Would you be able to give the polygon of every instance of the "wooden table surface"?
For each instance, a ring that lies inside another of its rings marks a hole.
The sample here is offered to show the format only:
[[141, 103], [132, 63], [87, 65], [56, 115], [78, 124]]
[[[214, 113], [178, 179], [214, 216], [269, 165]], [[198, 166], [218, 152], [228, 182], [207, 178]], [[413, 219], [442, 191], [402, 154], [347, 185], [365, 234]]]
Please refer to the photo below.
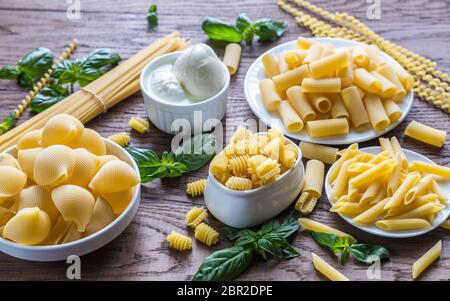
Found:
[[[255, 43], [253, 48], [244, 48], [239, 72], [232, 78], [226, 120], [229, 126], [255, 117], [246, 102], [243, 90], [244, 77], [249, 66], [261, 53], [278, 44], [295, 39], [299, 35], [310, 36], [309, 31], [296, 25], [293, 19], [278, 8], [275, 0], [181, 1], [157, 1], [159, 13], [159, 29], [155, 32], [147, 32], [146, 13], [150, 1], [106, 0], [81, 0], [81, 20], [71, 20], [66, 17], [67, 1], [53, 0], [1, 0], [0, 5], [0, 66], [14, 63], [26, 52], [36, 47], [47, 47], [58, 53], [75, 37], [80, 45], [72, 57], [81, 57], [96, 48], [107, 47], [117, 50], [124, 58], [128, 58], [156, 38], [176, 30], [196, 43], [207, 41], [200, 27], [203, 17], [210, 15], [233, 21], [239, 13], [246, 12], [251, 18], [270, 17], [289, 21], [289, 26], [284, 36], [277, 42], [265, 44]], [[195, 242], [192, 251], [184, 253], [170, 250], [164, 238], [172, 230], [191, 235], [184, 225], [184, 214], [193, 206], [204, 206], [203, 198], [190, 198], [185, 195], [185, 183], [207, 176], [206, 168], [170, 181], [156, 181], [142, 186], [142, 198], [138, 213], [129, 227], [116, 239], [104, 247], [81, 258], [81, 275], [84, 280], [189, 280], [203, 259], [213, 251], [229, 246], [230, 242], [223, 236], [217, 245], [211, 248]], [[445, 0], [410, 0], [381, 1], [382, 14], [380, 20], [368, 20], [365, 13], [369, 5], [365, 0], [344, 0], [336, 1], [315, 0], [311, 1], [331, 11], [346, 11], [361, 19], [384, 37], [438, 62], [441, 70], [450, 72], [450, 2]], [[441, 257], [421, 279], [426, 280], [448, 280], [450, 276], [450, 237], [448, 231], [439, 228], [424, 236], [408, 239], [386, 239], [367, 234], [352, 227], [335, 214], [329, 212], [328, 200], [321, 198], [311, 218], [341, 229], [355, 236], [362, 242], [383, 245], [391, 251], [391, 260], [382, 263], [382, 280], [411, 280], [411, 264], [439, 240], [443, 240], [443, 252]], [[300, 251], [302, 256], [286, 261], [269, 260], [265, 263], [259, 260], [237, 279], [244, 280], [317, 280], [324, 279], [314, 270], [309, 253], [313, 250], [335, 266], [352, 280], [367, 280], [367, 268], [351, 261], [344, 266], [340, 266], [330, 253], [318, 246], [307, 233], [299, 232], [291, 241]], [[126, 121], [133, 115], [146, 116], [142, 97], [139, 92], [86, 125], [106, 136], [124, 130], [130, 132], [133, 146], [149, 148], [159, 152], [169, 149], [171, 137], [152, 127], [148, 134], [140, 134], [130, 131]], [[450, 143], [439, 150], [404, 137], [405, 126], [413, 119], [441, 129], [450, 130], [450, 115], [416, 99], [412, 109], [406, 120], [387, 136], [396, 135], [405, 148], [417, 151], [444, 165], [449, 165]], [[22, 261], [0, 253], [0, 280], [66, 280], [66, 262], [43, 263]], [[0, 81], [1, 118], [5, 117], [26, 93], [13, 82]], [[210, 217], [210, 223], [218, 229], [224, 225]], [[362, 144], [362, 146], [377, 145], [377, 139]], [[222, 55], [224, 50], [217, 47], [217, 54]], [[27, 112], [22, 119], [31, 118]]]

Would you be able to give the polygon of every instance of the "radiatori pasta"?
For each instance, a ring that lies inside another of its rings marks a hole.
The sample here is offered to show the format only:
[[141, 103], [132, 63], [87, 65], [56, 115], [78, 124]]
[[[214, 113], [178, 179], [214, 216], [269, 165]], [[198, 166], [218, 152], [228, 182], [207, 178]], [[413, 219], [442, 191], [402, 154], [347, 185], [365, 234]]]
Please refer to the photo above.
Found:
[[[68, 115], [62, 114], [51, 117], [42, 130], [31, 131], [19, 140], [20, 148], [17, 153], [17, 159], [9, 154], [1, 154], [0, 159], [0, 199], [0, 222], [3, 228], [3, 237], [16, 243], [30, 246], [62, 244], [86, 237], [104, 228], [125, 210], [132, 198], [135, 187], [140, 181], [139, 177], [131, 166], [114, 156], [107, 154], [103, 138], [92, 130], [83, 127], [78, 120]], [[14, 210], [9, 209], [8, 201], [3, 200], [12, 198], [16, 201], [13, 204]]]
[[[403, 113], [398, 103], [402, 102], [411, 87], [411, 76], [400, 67], [388, 64], [384, 61], [383, 56], [378, 47], [372, 45], [365, 47], [347, 47], [335, 48], [330, 44], [323, 44], [300, 37], [297, 41], [297, 48], [279, 53], [277, 60], [271, 53], [266, 54], [261, 58], [266, 78], [261, 80], [259, 84], [261, 99], [267, 110], [278, 114], [287, 132], [300, 132], [306, 130], [306, 134], [315, 137], [326, 137], [338, 135], [347, 135], [352, 129], [361, 130], [371, 125], [374, 130], [378, 132], [385, 129], [400, 119]], [[312, 130], [318, 125], [337, 125], [339, 130]], [[335, 124], [327, 122], [330, 118], [340, 124]], [[348, 122], [344, 127], [338, 127], [345, 124], [342, 118]]]
[[352, 219], [355, 223], [363, 225], [373, 225], [385, 231], [406, 231], [430, 228], [436, 216], [447, 206], [448, 198], [436, 182], [436, 176], [448, 178], [448, 168], [417, 161], [409, 163], [396, 137], [389, 139], [380, 137], [381, 152], [375, 155], [362, 152], [358, 150], [357, 145], [353, 145], [341, 153], [341, 158], [331, 167], [330, 176], [332, 188], [332, 200], [334, 204], [331, 211], [344, 215]]
[[209, 169], [211, 173], [217, 180], [230, 189], [243, 191], [252, 189], [272, 183], [285, 172], [294, 166], [298, 159], [299, 153], [297, 146], [284, 138], [282, 133], [278, 128], [271, 129], [266, 133], [253, 134], [251, 131], [240, 126], [231, 137], [230, 142], [221, 153], [217, 154], [211, 161]]

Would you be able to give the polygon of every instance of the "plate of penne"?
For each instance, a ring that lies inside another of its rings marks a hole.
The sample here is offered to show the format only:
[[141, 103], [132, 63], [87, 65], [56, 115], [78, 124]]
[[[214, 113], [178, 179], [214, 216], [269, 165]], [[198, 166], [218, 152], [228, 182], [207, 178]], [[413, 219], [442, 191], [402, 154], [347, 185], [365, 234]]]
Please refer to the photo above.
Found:
[[348, 144], [365, 141], [381, 136], [396, 127], [406, 116], [412, 107], [414, 78], [404, 70], [398, 62], [383, 52], [376, 45], [367, 45], [349, 40], [333, 38], [301, 38], [279, 45], [269, 50], [256, 59], [247, 72], [244, 84], [244, 90], [248, 104], [257, 117], [269, 126], [280, 128], [286, 136], [295, 139], [315, 143], [334, 145]]
[[384, 237], [403, 238], [422, 235], [436, 228], [449, 218], [450, 212], [450, 204], [447, 197], [450, 193], [450, 168], [437, 165], [430, 159], [413, 151], [401, 148], [396, 137], [390, 139], [380, 138], [380, 146], [358, 149], [358, 144], [353, 144], [341, 152], [341, 158], [333, 164], [327, 174], [325, 181], [325, 188], [328, 199], [331, 205], [330, 211], [337, 213], [347, 222], [366, 232]]

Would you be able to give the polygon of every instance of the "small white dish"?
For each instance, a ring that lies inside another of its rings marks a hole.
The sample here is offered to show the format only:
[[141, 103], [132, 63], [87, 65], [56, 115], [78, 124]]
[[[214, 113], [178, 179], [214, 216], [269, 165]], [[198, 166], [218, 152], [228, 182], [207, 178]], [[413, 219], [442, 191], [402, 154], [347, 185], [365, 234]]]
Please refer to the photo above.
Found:
[[[27, 246], [15, 243], [0, 237], [0, 251], [11, 256], [21, 259], [32, 261], [55, 261], [66, 260], [68, 256], [73, 255], [81, 256], [97, 250], [110, 242], [123, 232], [133, 219], [139, 206], [141, 191], [139, 183], [135, 189], [134, 195], [127, 208], [111, 223], [99, 231], [87, 237], [66, 244], [47, 246]], [[139, 175], [139, 170], [133, 159], [122, 147], [111, 141], [104, 138], [107, 148], [107, 153], [116, 156], [129, 164]], [[14, 146], [5, 151], [15, 156], [17, 152], [15, 144]]]
[[[450, 202], [447, 200], [447, 207], [440, 211], [432, 223], [432, 227], [425, 229], [401, 231], [386, 231], [376, 227], [375, 225], [371, 226], [365, 226], [354, 223], [351, 218], [339, 214], [345, 221], [363, 231], [379, 236], [395, 238], [405, 238], [419, 236], [427, 233], [433, 230], [442, 224], [450, 216]], [[403, 149], [408, 161], [421, 161], [434, 164], [434, 162], [426, 157], [410, 150]], [[333, 164], [326, 175], [325, 184], [325, 189], [330, 205], [333, 205], [330, 200], [331, 200], [332, 187], [329, 179], [331, 170], [336, 167]], [[381, 148], [377, 146], [362, 148], [359, 150], [374, 154], [381, 152]], [[450, 182], [440, 182], [439, 184], [448, 197], [450, 194]]]
[[[314, 143], [333, 145], [342, 145], [365, 141], [378, 137], [392, 130], [404, 120], [411, 109], [414, 97], [412, 91], [406, 96], [403, 101], [398, 104], [403, 113], [400, 119], [382, 131], [378, 132], [371, 128], [359, 131], [351, 128], [350, 132], [346, 135], [318, 138], [313, 138], [308, 135], [306, 131], [306, 126], [301, 132], [288, 132], [281, 121], [278, 113], [268, 112], [261, 99], [259, 89], [259, 81], [265, 78], [262, 62], [262, 58], [265, 54], [270, 53], [276, 55], [283, 51], [295, 49], [295, 45], [296, 41], [292, 41], [277, 46], [269, 50], [257, 58], [250, 67], [246, 75], [244, 85], [245, 96], [250, 107], [256, 116], [266, 124], [272, 127], [278, 127], [283, 131], [284, 135], [294, 139]], [[349, 47], [365, 44], [349, 40], [334, 38], [311, 38], [314, 40], [323, 43], [332, 43], [336, 48], [343, 47]], [[383, 56], [386, 61], [391, 64], [395, 64], [400, 66], [392, 57], [383, 52]]]
[[240, 191], [229, 189], [221, 183], [209, 172], [204, 195], [204, 199], [207, 207], [211, 214], [226, 225], [236, 228], [249, 228], [260, 224], [274, 217], [286, 209], [298, 196], [302, 187], [304, 178], [304, 169], [301, 151], [296, 144], [288, 140], [298, 148], [299, 156], [294, 166], [283, 174], [280, 178], [271, 184], [247, 191]]
[[[230, 80], [230, 76], [227, 68], [221, 61], [221, 64], [224, 74], [226, 74], [226, 82], [220, 91], [211, 98], [193, 103], [187, 104], [179, 104], [162, 101], [156, 97], [148, 87], [146, 83], [154, 70], [163, 65], [170, 63], [174, 63], [176, 59], [183, 53], [180, 51], [163, 55], [150, 62], [143, 70], [140, 77], [140, 85], [147, 113], [150, 120], [158, 129], [170, 134], [174, 134], [182, 130], [178, 127], [185, 121], [189, 122], [192, 133], [195, 125], [201, 129], [206, 120], [210, 120], [207, 125], [212, 128], [219, 123], [224, 116], [226, 112]], [[174, 123], [175, 120], [179, 120], [180, 123]]]

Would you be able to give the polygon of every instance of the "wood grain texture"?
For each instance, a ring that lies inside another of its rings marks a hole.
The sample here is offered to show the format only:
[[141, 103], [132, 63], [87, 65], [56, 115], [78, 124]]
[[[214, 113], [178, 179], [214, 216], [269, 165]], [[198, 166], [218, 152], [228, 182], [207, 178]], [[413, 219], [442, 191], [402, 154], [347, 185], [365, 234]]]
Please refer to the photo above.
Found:
[[[36, 47], [43, 46], [59, 53], [72, 38], [79, 39], [79, 46], [73, 57], [81, 57], [96, 48], [109, 47], [118, 51], [124, 58], [128, 58], [156, 38], [177, 30], [194, 42], [208, 42], [200, 27], [203, 17], [209, 15], [233, 21], [239, 13], [245, 12], [252, 18], [267, 17], [289, 20], [289, 26], [284, 36], [278, 42], [260, 44], [244, 49], [239, 71], [232, 79], [229, 103], [227, 108], [226, 123], [230, 125], [255, 117], [248, 106], [243, 93], [243, 81], [247, 70], [256, 57], [277, 44], [295, 39], [298, 35], [309, 36], [308, 30], [297, 26], [293, 19], [278, 8], [275, 0], [181, 1], [151, 1], [158, 4], [160, 26], [156, 32], [148, 32], [145, 16], [149, 1], [103, 0], [81, 0], [81, 20], [69, 20], [66, 16], [67, 5], [65, 1], [53, 0], [2, 0], [0, 4], [0, 65], [15, 63], [20, 55]], [[156, 181], [142, 186], [142, 199], [137, 216], [128, 228], [114, 241], [97, 251], [82, 257], [82, 279], [90, 280], [189, 280], [202, 260], [213, 251], [231, 245], [224, 237], [212, 249], [194, 241], [192, 252], [182, 253], [169, 250], [164, 236], [172, 230], [193, 236], [192, 232], [184, 226], [184, 214], [194, 205], [203, 206], [203, 198], [189, 198], [184, 193], [186, 182], [207, 176], [206, 168], [171, 181]], [[436, 61], [442, 70], [450, 73], [450, 2], [443, 0], [381, 1], [382, 20], [368, 20], [365, 15], [369, 4], [364, 0], [339, 0], [333, 1], [315, 0], [311, 1], [331, 11], [345, 11], [355, 15], [386, 38]], [[385, 239], [364, 233], [347, 224], [335, 214], [330, 213], [328, 201], [322, 198], [311, 217], [354, 235], [362, 242], [385, 245], [391, 252], [393, 257], [382, 265], [382, 280], [411, 280], [411, 264], [439, 239], [443, 240], [443, 256], [420, 279], [427, 280], [448, 280], [450, 276], [450, 238], [448, 230], [438, 229], [424, 236], [410, 239]], [[313, 250], [353, 280], [367, 280], [367, 268], [351, 262], [343, 267], [325, 250], [317, 246], [308, 233], [298, 232], [291, 242], [301, 251], [301, 256], [288, 261], [269, 260], [266, 264], [259, 260], [240, 276], [239, 280], [319, 280], [324, 278], [314, 271], [309, 254]], [[411, 112], [405, 121], [387, 136], [396, 135], [404, 147], [417, 151], [444, 165], [450, 165], [449, 142], [440, 150], [403, 137], [404, 128], [413, 119], [441, 129], [450, 129], [450, 115], [416, 99]], [[0, 280], [64, 280], [67, 265], [63, 262], [45, 263], [27, 262], [0, 254]], [[142, 95], [136, 94], [86, 125], [106, 136], [128, 128], [127, 121], [133, 115], [146, 116]], [[171, 137], [152, 127], [147, 135], [130, 131], [133, 146], [150, 148], [160, 152], [169, 148]], [[25, 93], [13, 82], [1, 81], [0, 88], [1, 118], [5, 117]], [[224, 225], [210, 216], [209, 223], [218, 229]], [[212, 43], [220, 56], [224, 49], [217, 43]], [[362, 143], [362, 146], [377, 145], [377, 140]], [[32, 116], [27, 112], [22, 120]]]

